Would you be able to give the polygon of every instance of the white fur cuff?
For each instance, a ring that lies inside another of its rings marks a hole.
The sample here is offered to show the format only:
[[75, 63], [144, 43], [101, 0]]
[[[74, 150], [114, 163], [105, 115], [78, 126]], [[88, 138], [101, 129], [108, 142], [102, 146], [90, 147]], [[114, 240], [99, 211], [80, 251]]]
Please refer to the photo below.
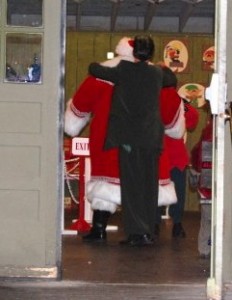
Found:
[[88, 200], [91, 204], [91, 208], [94, 210], [103, 210], [111, 212], [113, 214], [116, 210], [118, 205], [122, 204], [121, 203], [120, 185], [116, 184], [112, 184], [105, 181], [101, 181], [97, 180], [98, 181], [89, 181], [87, 184], [87, 198]]
[[73, 137], [79, 135], [80, 132], [90, 120], [90, 114], [89, 114], [84, 117], [79, 117], [73, 113], [69, 106], [66, 110], [65, 114], [64, 127], [64, 132], [70, 136]]
[[102, 210], [110, 212], [111, 214], [115, 213], [117, 209], [117, 205], [114, 203], [100, 199], [94, 197], [91, 201], [91, 208], [94, 210]]
[[159, 185], [158, 205], [159, 206], [168, 206], [177, 202], [177, 198], [175, 190], [174, 183], [172, 182], [168, 183], [170, 184], [163, 185]]
[[165, 130], [165, 134], [172, 138], [176, 139], [180, 139], [183, 138], [185, 131], [186, 127], [185, 124], [184, 107], [183, 102], [181, 102], [180, 111], [179, 116], [173, 127], [166, 129]]

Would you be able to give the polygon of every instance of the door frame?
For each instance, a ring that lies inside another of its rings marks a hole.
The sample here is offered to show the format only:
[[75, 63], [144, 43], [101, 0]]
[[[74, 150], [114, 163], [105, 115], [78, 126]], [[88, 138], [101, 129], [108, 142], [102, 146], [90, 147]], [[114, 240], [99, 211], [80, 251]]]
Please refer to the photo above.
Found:
[[216, 97], [211, 97], [215, 99], [210, 99], [211, 108], [214, 115], [214, 136], [213, 163], [212, 188], [212, 221], [211, 238], [212, 244], [210, 268], [210, 276], [207, 282], [207, 298], [214, 300], [218, 300], [222, 299], [224, 291], [224, 286], [226, 279], [232, 279], [225, 275], [227, 271], [229, 274], [231, 270], [230, 261], [230, 257], [228, 249], [232, 247], [230, 244], [231, 240], [227, 242], [225, 236], [226, 231], [231, 232], [228, 222], [228, 218], [226, 212], [232, 194], [231, 185], [225, 184], [229, 177], [232, 181], [232, 176], [227, 165], [232, 158], [231, 151], [226, 150], [231, 148], [231, 143], [230, 130], [228, 130], [229, 123], [225, 121], [225, 112], [228, 105], [227, 92], [231, 85], [228, 81], [227, 70], [229, 70], [227, 59], [228, 39], [228, 35], [230, 35], [228, 22], [229, 20], [228, 16], [230, 12], [228, 0], [215, 0], [215, 47], [216, 51], [215, 64], [215, 71], [216, 75], [213, 82], [212, 80], [210, 89], [214, 86], [213, 92], [216, 92]]

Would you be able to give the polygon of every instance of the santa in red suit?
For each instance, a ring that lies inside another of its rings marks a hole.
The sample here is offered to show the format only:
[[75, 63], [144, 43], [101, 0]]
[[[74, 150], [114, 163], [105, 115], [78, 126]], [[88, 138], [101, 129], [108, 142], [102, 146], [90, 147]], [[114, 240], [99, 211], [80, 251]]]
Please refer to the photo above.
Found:
[[[114, 213], [121, 201], [119, 171], [118, 154], [118, 148], [104, 150], [104, 145], [112, 96], [114, 85], [110, 82], [104, 81], [94, 77], [88, 76], [79, 87], [73, 97], [67, 104], [65, 115], [65, 133], [72, 137], [78, 136], [84, 127], [90, 123], [89, 139], [90, 147], [91, 171], [91, 177], [89, 182], [87, 182], [87, 189], [86, 196], [91, 205], [93, 212], [92, 228], [89, 234], [82, 238], [86, 241], [106, 241], [106, 227], [110, 215]], [[161, 107], [163, 120], [168, 135], [174, 138], [181, 138], [185, 130], [185, 124], [183, 103], [177, 93], [175, 95], [171, 94], [167, 97], [161, 97]], [[164, 149], [160, 159], [159, 205], [167, 205], [176, 202], [176, 195], [173, 183], [170, 179], [168, 157], [164, 144]], [[116, 66], [121, 59], [134, 61], [132, 43], [130, 38], [125, 37], [121, 39], [116, 47], [115, 51], [118, 56], [111, 60], [101, 63], [106, 66]]]

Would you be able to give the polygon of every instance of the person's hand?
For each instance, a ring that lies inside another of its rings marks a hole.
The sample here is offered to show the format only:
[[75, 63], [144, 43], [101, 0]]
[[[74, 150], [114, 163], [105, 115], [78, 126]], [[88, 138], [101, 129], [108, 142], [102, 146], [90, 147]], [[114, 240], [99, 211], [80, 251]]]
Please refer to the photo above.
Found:
[[200, 173], [195, 170], [194, 168], [190, 167], [189, 170], [189, 183], [190, 187], [196, 189], [198, 186], [199, 185]]

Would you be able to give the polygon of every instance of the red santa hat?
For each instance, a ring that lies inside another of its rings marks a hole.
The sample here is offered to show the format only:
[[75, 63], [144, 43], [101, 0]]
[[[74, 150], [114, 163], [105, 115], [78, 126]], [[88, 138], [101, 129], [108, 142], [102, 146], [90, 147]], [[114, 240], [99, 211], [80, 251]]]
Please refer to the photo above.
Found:
[[160, 93], [160, 108], [162, 120], [164, 124], [165, 128], [165, 134], [173, 138], [177, 139], [182, 138], [185, 132], [184, 104], [181, 98], [178, 94], [176, 90], [177, 83], [177, 79], [175, 73], [168, 67], [162, 62], [156, 63], [162, 68], [163, 74], [163, 87]]

